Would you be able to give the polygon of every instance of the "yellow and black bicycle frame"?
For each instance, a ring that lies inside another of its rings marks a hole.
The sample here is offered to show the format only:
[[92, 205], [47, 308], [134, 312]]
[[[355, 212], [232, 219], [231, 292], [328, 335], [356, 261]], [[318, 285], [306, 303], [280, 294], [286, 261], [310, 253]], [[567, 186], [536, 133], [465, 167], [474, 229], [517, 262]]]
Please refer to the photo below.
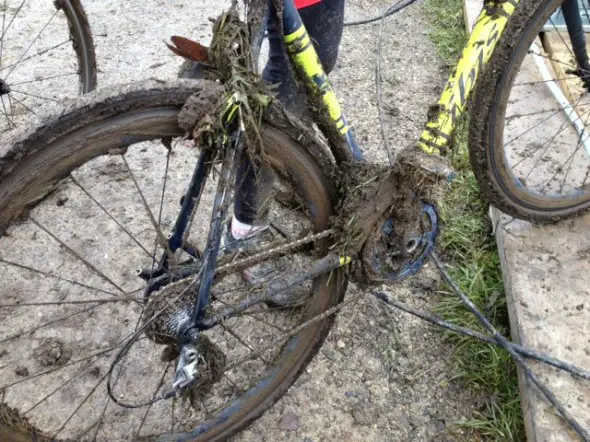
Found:
[[[511, 16], [517, 7], [519, 0], [486, 0], [472, 31], [470, 38], [437, 103], [436, 108], [426, 126], [418, 142], [418, 147], [428, 154], [441, 154], [449, 147], [458, 119], [464, 112], [470, 95], [474, 88], [482, 70], [490, 58]], [[337, 136], [348, 145], [349, 153], [346, 157], [362, 161], [362, 152], [356, 143], [353, 132], [344, 115], [333, 88], [325, 72], [299, 14], [292, 0], [283, 0], [283, 24], [284, 40], [288, 54], [309, 94], [321, 98], [325, 114], [320, 115], [323, 121], [328, 120], [331, 127], [325, 134], [332, 143], [331, 137]], [[241, 99], [234, 94], [229, 101], [226, 110], [226, 118], [231, 121]], [[348, 264], [352, 258], [343, 255], [340, 259], [340, 266]]]
[[510, 17], [516, 9], [519, 0], [495, 0], [486, 2], [475, 24], [467, 44], [463, 51], [462, 55], [452, 73], [436, 106], [436, 111], [427, 124], [418, 142], [421, 149], [430, 154], [439, 154], [448, 148], [459, 117], [465, 110], [469, 96], [475, 86], [481, 72], [491, 56], [503, 32]]
[[[465, 110], [468, 99], [482, 70], [489, 59], [506, 26], [507, 22], [516, 9], [519, 0], [486, 0], [461, 57], [453, 71], [436, 106], [436, 110], [428, 122], [418, 142], [419, 147], [428, 154], [440, 154], [448, 148], [459, 117]], [[346, 119], [330, 82], [324, 71], [315, 49], [292, 0], [284, 0], [283, 19], [284, 40], [289, 55], [299, 74], [304, 81], [309, 92], [320, 96], [330, 120], [339, 134], [345, 137], [354, 159], [362, 159], [362, 154], [354, 139], [353, 132]]]

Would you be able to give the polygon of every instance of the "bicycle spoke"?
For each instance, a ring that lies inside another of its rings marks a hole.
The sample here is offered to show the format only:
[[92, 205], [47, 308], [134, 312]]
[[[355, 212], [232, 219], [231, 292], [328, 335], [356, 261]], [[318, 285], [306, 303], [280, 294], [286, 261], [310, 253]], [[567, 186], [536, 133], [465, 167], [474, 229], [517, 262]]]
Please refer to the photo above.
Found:
[[108, 374], [108, 370], [99, 380], [94, 386], [91, 390], [83, 399], [78, 405], [75, 409], [56, 432], [54, 433], [52, 437], [55, 438], [60, 434], [69, 422], [79, 410], [88, 400], [94, 393], [99, 386], [104, 380]]
[[[227, 324], [221, 323], [221, 327], [229, 334], [235, 338], [236, 340], [250, 351], [250, 353], [254, 353], [254, 351], [252, 347], [248, 344], [238, 335], [230, 328]], [[264, 357], [260, 356], [255, 356], [263, 362], [270, 365], [271, 361], [266, 360]]]
[[[549, 148], [551, 144], [556, 138], [559, 135], [570, 127], [569, 125], [570, 121], [569, 118], [566, 118], [558, 130], [551, 138], [548, 142], [537, 149], [534, 150], [540, 149], [541, 147], [545, 147], [541, 154], [540, 154], [535, 162], [525, 177], [525, 181], [529, 178], [532, 172], [537, 166], [546, 153]], [[576, 121], [581, 119], [585, 115], [589, 114], [590, 110], [577, 117]], [[516, 166], [523, 161], [516, 163], [515, 166]]]
[[6, 338], [0, 340], [0, 344], [17, 338], [24, 335], [32, 333], [40, 329], [59, 322], [64, 321], [72, 317], [76, 316], [94, 309], [98, 307], [98, 305], [88, 307], [84, 309], [74, 312], [42, 324], [20, 332], [13, 334]]
[[[161, 193], [159, 210], [158, 213], [158, 226], [161, 225], [161, 221], [162, 217], [164, 200], [165, 196], [167, 180], [168, 180], [168, 173], [170, 161], [171, 152], [173, 148], [172, 146], [167, 149], [166, 162], [165, 167], [164, 176]], [[175, 144], [174, 148], [177, 145]]]
[[157, 237], [156, 241], [160, 240], [159, 241], [161, 246], [165, 248], [170, 257], [172, 254], [168, 246], [167, 247], [168, 242], [160, 228], [159, 222], [157, 222], [152, 212], [142, 191], [141, 190], [136, 178], [129, 165], [123, 153], [121, 157], [128, 171], [142, 202], [144, 208], [156, 232]]
[[47, 302], [16, 303], [12, 304], [4, 304], [0, 303], [0, 308], [15, 308], [35, 306], [63, 305], [78, 304], [83, 304], [96, 303], [101, 304], [121, 302], [128, 302], [132, 300], [137, 302], [141, 302], [143, 300], [140, 298], [133, 298], [129, 299], [125, 298], [117, 299], [109, 298], [107, 299], [97, 299], [65, 301]]
[[514, 83], [513, 87], [514, 86], [520, 86], [533, 85], [552, 82], [556, 82], [562, 80], [564, 81], [569, 80], [580, 80], [580, 77], [576, 76], [571, 76], [573, 77], [558, 78], [560, 79], [554, 78], [556, 79], [541, 80], [533, 81], [518, 83]]
[[205, 412], [205, 418], [209, 418], [207, 417], [211, 416], [211, 413], [206, 405], [204, 399], [200, 397], [199, 399], [203, 408]]
[[170, 432], [173, 433], [174, 433], [175, 423], [175, 411], [176, 399], [174, 399], [170, 401], [171, 419]]
[[94, 434], [91, 440], [96, 442], [97, 438], [99, 429], [100, 430], [102, 421], [111, 402], [111, 400], [107, 392], [104, 397], [106, 398], [104, 407], [103, 407], [100, 415], [97, 419], [97, 424], [95, 428]]
[[[543, 114], [544, 113], [551, 112], [553, 113], [539, 123], [523, 132], [519, 137], [523, 135], [530, 130], [535, 128], [560, 112], [570, 108], [574, 107], [571, 103], [566, 106], [562, 107], [561, 106], [554, 108], [545, 109], [538, 111], [527, 113], [519, 113], [511, 115], [506, 117], [506, 120], [509, 121], [519, 118], [524, 118], [537, 115]], [[583, 103], [579, 103], [578, 106], [585, 106], [590, 105], [590, 102]], [[508, 144], [512, 142], [511, 140]]]
[[[560, 183], [560, 192], [564, 190], [563, 189], [565, 185], [565, 181], [567, 178], [573, 164], [573, 160], [574, 156], [578, 153], [583, 145], [582, 143], [578, 143], [574, 151], [568, 158], [565, 163], [565, 164], [569, 164], [569, 166], [563, 178]], [[557, 173], [557, 171], [548, 181], [544, 187], [543, 186], [543, 190], [547, 187], [552, 180], [556, 177]], [[588, 139], [588, 137], [585, 138]]]
[[585, 121], [584, 125], [584, 129], [580, 135], [578, 143], [574, 151], [566, 161], [566, 164], [569, 163], [569, 166], [565, 175], [563, 179], [560, 184], [560, 191], [563, 190], [563, 186], [565, 185], [565, 182], [573, 164], [573, 159], [576, 153], [583, 147], [590, 136], [588, 133], [584, 139], [583, 136], [587, 133], [586, 128], [590, 119], [590, 112]]
[[[555, 30], [562, 42], [565, 47], [567, 48], [570, 55], [576, 61], [576, 57], [572, 50], [565, 40], [562, 34], [557, 28], [551, 17], [550, 21]], [[588, 72], [580, 66], [577, 66], [577, 60], [576, 63], [576, 69], [577, 69], [581, 70], [579, 71]]]
[[[164, 383], [165, 378], [172, 364], [169, 362], [164, 369], [160, 379], [157, 387], [153, 394], [152, 399], [156, 399], [157, 395]], [[139, 438], [141, 431], [149, 413], [154, 403], [153, 402], [148, 405], [146, 410], [143, 416], [139, 427], [135, 433], [135, 436]]]
[[352, 297], [348, 300], [336, 305], [289, 331], [277, 337], [273, 343], [264, 346], [256, 350], [255, 349], [255, 354], [250, 354], [234, 363], [229, 365], [224, 368], [224, 372], [227, 372], [247, 362], [257, 355], [276, 346], [276, 343], [285, 341], [291, 338], [315, 323], [320, 321], [332, 315], [354, 301], [356, 301], [357, 296]]
[[24, 416], [29, 413], [37, 407], [42, 403], [51, 398], [53, 395], [66, 386], [78, 376], [87, 371], [90, 367], [90, 365], [79, 370], [71, 376], [60, 385], [40, 399], [33, 405], [26, 410], [21, 412]]
[[117, 226], [135, 242], [148, 256], [154, 260], [156, 260], [155, 255], [156, 254], [152, 255], [132, 234], [111, 214], [102, 204], [98, 202], [80, 182], [70, 173], [70, 177], [73, 183], [77, 186], [98, 206], [111, 220], [115, 222]]
[[72, 280], [47, 272], [25, 265], [17, 263], [0, 258], [0, 263], [2, 263], [26, 270], [31, 272], [40, 274], [46, 277], [49, 277], [75, 285], [92, 290], [110, 295], [114, 297], [119, 296], [115, 293], [89, 285], [76, 281]]
[[123, 294], [126, 295], [128, 294], [117, 284], [108, 277], [95, 266], [92, 264], [64, 242], [47, 229], [45, 226], [38, 222], [35, 218], [31, 217], [31, 221], [61, 245], [69, 252], [76, 257], [99, 276], [109, 283]]
[[[56, 49], [71, 42], [71, 40], [69, 39], [55, 45], [42, 50], [19, 61], [18, 64], [21, 64], [33, 58], [43, 55], [48, 52], [52, 50]], [[0, 72], [7, 69], [12, 68], [12, 67], [17, 65], [16, 61], [15, 63], [8, 65], [5, 66], [0, 68]], [[11, 83], [14, 84], [24, 84], [22, 83]]]
[[[262, 323], [273, 328], [274, 328], [282, 333], [286, 331], [285, 330], [258, 317], [254, 316], [251, 315], [247, 310], [243, 311], [236, 306], [230, 303], [223, 301], [218, 298], [215, 300], [234, 310], [237, 312], [240, 311], [240, 316], [249, 316], [256, 320], [257, 321]], [[223, 326], [223, 323], [220, 324]]]
[[3, 45], [4, 39], [3, 39], [5, 28], [6, 13], [7, 7], [7, 0], [4, 0], [3, 4], [2, 17], [2, 28], [0, 32], [0, 69], [2, 65], [3, 55]]
[[72, 76], [76, 76], [79, 74], [76, 72], [71, 72], [73, 73], [59, 74], [55, 75], [38, 79], [23, 81], [21, 82], [11, 83], [11, 87], [19, 85], [28, 84], [37, 82], [41, 82], [57, 78], [68, 77]]
[[2, 104], [3, 112], [3, 113], [5, 117], [9, 128], [12, 126], [12, 123], [9, 117], [8, 111], [7, 111], [4, 100], [2, 96], [0, 96], [0, 100]]
[[[564, 190], [563, 189], [564, 183], [571, 169], [572, 161], [576, 153], [578, 153], [580, 149], [589, 136], [587, 134], [586, 138], [582, 138], [582, 134], [581, 134], [578, 142], [571, 155], [565, 161], [564, 165], [569, 164], [569, 166], [560, 185], [560, 191]], [[544, 185], [541, 190], [545, 190], [550, 183], [554, 180], [558, 173], [562, 172], [562, 168], [558, 168], [558, 170], [548, 179]], [[584, 124], [586, 125], [590, 118], [590, 112], [589, 112]]]
[[73, 361], [70, 361], [63, 365], [55, 367], [35, 373], [24, 378], [4, 385], [0, 386], [0, 390], [4, 391], [8, 388], [42, 376], [44, 376], [65, 368], [72, 365], [91, 359], [97, 356], [104, 355], [120, 347], [124, 344], [126, 339], [132, 335], [128, 335], [120, 342], [116, 345], [106, 349], [98, 350], [95, 352], [85, 356], [77, 359]]
[[[105, 404], [100, 415], [98, 419], [98, 424], [96, 426], [92, 440], [96, 441], [97, 436], [101, 426], [100, 424], [111, 402], [111, 399], [108, 390], [105, 394]], [[143, 314], [143, 309], [139, 316], [138, 320], [134, 328], [134, 331], [125, 337], [121, 345], [125, 344], [127, 339], [136, 334], [138, 328]], [[116, 378], [115, 380], [114, 385], [115, 387], [122, 373], [122, 370], [116, 374]], [[123, 358], [123, 361], [127, 356], [126, 354]]]
[[[4, 48], [3, 47], [3, 44], [4, 38], [10, 27], [24, 5], [26, 1], [27, 0], [23, 0], [17, 9], [14, 15], [11, 19], [6, 27], [4, 29], [4, 23], [5, 21], [3, 13], [3, 31], [1, 35], [0, 36], [0, 49]], [[4, 4], [4, 14], [6, 9], [6, 0], [5, 0]]]
[[536, 53], [529, 49], [528, 54], [530, 55], [539, 56], [546, 59], [550, 60], [573, 69], [578, 69], [579, 67], [570, 63], [565, 62], [561, 60], [552, 58], [549, 56], [545, 54], [541, 53]]
[[39, 115], [29, 107], [25, 105], [22, 101], [18, 99], [11, 94], [9, 96], [13, 99], [18, 103], [21, 105], [30, 112], [35, 115]]
[[[162, 187], [158, 217], [157, 225], [156, 230], [161, 226], [161, 221], [165, 194], [166, 186], [168, 175], [168, 171], [172, 146], [165, 146], [167, 149], [166, 163], [164, 175], [164, 179]], [[157, 262], [155, 256], [157, 252], [158, 242], [158, 235], [154, 242], [154, 251], [152, 256], [152, 260], [151, 273], [153, 274], [156, 262]], [[164, 240], [166, 241], [166, 248], [171, 256], [171, 249], [169, 251], [168, 240]], [[151, 283], [151, 277], [150, 280]]]
[[[222, 372], [222, 376], [234, 387], [235, 391], [240, 391], [240, 388], [238, 384], [230, 378], [228, 374], [224, 372], [223, 374]], [[204, 404], [204, 401], [203, 402]]]
[[12, 94], [8, 94], [7, 96], [9, 105], [10, 113], [11, 118], [14, 119], [14, 112], [12, 100]]
[[[546, 142], [535, 149], [537, 151], [542, 148], [546, 146], [545, 150], [540, 157], [541, 158], [544, 154], [554, 139], [565, 130], [567, 130], [569, 126], [568, 123], [570, 122], [569, 115], [567, 119], [566, 117], [559, 127], [556, 133]], [[513, 167], [517, 167], [519, 165], [527, 159], [527, 157], [523, 157], [522, 159], [514, 164]], [[529, 131], [525, 131], [524, 133], [513, 139], [508, 143], [503, 146], [505, 147], [509, 144], [514, 141], [518, 138], [523, 135]], [[573, 107], [574, 108], [580, 100], [581, 96]], [[582, 117], [579, 115], [577, 121]], [[538, 162], [538, 160], [533, 167], [534, 168]], [[572, 113], [574, 110], [572, 108]]]
[[24, 92], [20, 90], [12, 89], [11, 88], [11, 92], [14, 93], [22, 94], [23, 95], [48, 101], [51, 101], [56, 103], [60, 103], [60, 101], [56, 99], [36, 94], [33, 94], [29, 92]]
[[38, 39], [40, 36], [53, 20], [59, 11], [57, 8], [56, 10], [53, 14], [49, 19], [48, 21], [37, 35], [31, 42], [24, 52], [7, 74], [4, 79], [6, 81], [14, 70], [18, 64], [23, 59], [34, 44]]

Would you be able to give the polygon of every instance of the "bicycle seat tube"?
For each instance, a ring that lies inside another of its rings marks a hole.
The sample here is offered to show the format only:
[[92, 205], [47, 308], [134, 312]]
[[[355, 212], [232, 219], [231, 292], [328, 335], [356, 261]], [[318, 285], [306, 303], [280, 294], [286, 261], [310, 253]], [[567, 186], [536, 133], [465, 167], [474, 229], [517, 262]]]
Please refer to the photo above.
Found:
[[[353, 159], [358, 161], [362, 159], [362, 152], [356, 142], [353, 131], [342, 111], [332, 86], [325, 72], [293, 0], [284, 0], [283, 7], [283, 27], [284, 39], [287, 51], [299, 75], [303, 81], [309, 94], [320, 98], [324, 106], [331, 127], [326, 127], [327, 135], [335, 129], [338, 134], [345, 139]], [[319, 126], [322, 126], [322, 119], [320, 114]]]

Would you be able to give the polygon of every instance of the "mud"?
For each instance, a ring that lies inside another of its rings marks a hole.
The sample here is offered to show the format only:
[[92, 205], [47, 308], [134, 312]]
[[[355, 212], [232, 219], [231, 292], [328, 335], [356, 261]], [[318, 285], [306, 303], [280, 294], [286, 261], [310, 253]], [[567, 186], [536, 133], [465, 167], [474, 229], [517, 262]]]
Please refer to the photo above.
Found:
[[15, 442], [30, 442], [30, 437], [24, 437], [14, 440], [15, 435], [13, 433], [20, 430], [21, 434], [36, 435], [35, 441], [42, 442], [50, 442], [49, 438], [39, 433], [34, 426], [30, 424], [28, 420], [20, 415], [18, 411], [0, 402], [0, 440]]
[[195, 127], [199, 126], [202, 119], [208, 115], [211, 115], [216, 108], [217, 108], [223, 93], [223, 87], [216, 83], [210, 81], [210, 86], [197, 93], [192, 95], [186, 102], [178, 116], [179, 126], [189, 133], [192, 133]]
[[37, 348], [33, 351], [33, 356], [35, 359], [41, 366], [46, 367], [66, 364], [70, 359], [72, 355], [71, 350], [67, 348], [63, 342], [55, 338], [50, 338], [42, 341]]
[[[433, 170], [438, 170], [446, 163], [439, 163], [432, 167], [426, 167], [421, 160], [422, 155], [413, 148], [408, 148], [399, 154], [397, 163], [393, 168], [376, 164], [362, 163], [349, 163], [342, 172], [339, 188], [341, 199], [337, 212], [338, 216], [332, 219], [333, 228], [338, 231], [338, 247], [342, 255], [361, 255], [352, 274], [356, 283], [366, 288], [378, 284], [399, 282], [385, 279], [373, 271], [372, 263], [377, 256], [382, 261], [388, 261], [391, 268], [400, 268], [412, 261], [414, 255], [406, 251], [411, 238], [416, 238], [430, 229], [425, 223], [425, 217], [422, 210], [422, 202], [435, 204], [444, 191], [447, 183]], [[392, 232], [387, 235], [381, 234], [387, 220], [392, 221]]]

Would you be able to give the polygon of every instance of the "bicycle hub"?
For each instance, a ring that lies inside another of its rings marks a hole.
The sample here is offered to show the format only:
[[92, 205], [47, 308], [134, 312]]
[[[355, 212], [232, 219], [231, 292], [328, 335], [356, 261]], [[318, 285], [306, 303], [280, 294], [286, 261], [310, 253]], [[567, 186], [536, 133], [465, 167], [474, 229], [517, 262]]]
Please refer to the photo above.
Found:
[[0, 96], [2, 96], [10, 93], [11, 91], [10, 87], [9, 86], [4, 80], [0, 79]]

